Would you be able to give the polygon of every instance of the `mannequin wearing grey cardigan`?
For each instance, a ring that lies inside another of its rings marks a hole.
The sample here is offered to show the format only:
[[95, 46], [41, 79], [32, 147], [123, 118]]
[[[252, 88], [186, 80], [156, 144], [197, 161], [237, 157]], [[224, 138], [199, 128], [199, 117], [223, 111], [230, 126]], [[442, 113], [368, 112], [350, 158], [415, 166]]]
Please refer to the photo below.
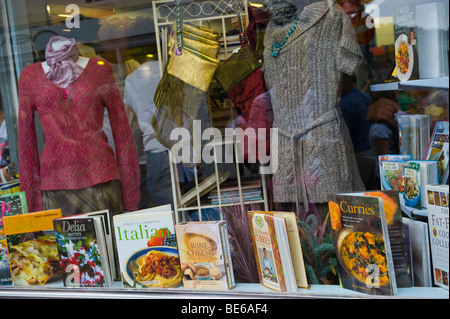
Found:
[[[273, 196], [276, 203], [303, 203], [305, 210], [309, 211], [309, 204], [327, 203], [330, 194], [341, 192], [363, 191], [364, 187], [359, 174], [347, 127], [336, 107], [342, 73], [351, 74], [359, 64], [361, 56], [352, 25], [343, 10], [331, 0], [318, 0], [301, 8], [287, 5], [276, 6], [281, 3], [269, 3], [271, 19], [266, 29], [264, 41], [265, 48], [263, 69], [266, 83], [271, 96], [274, 118], [273, 127], [278, 129], [278, 169], [273, 176]], [[273, 56], [271, 48], [274, 43], [282, 43], [297, 19], [296, 25], [277, 56]]]

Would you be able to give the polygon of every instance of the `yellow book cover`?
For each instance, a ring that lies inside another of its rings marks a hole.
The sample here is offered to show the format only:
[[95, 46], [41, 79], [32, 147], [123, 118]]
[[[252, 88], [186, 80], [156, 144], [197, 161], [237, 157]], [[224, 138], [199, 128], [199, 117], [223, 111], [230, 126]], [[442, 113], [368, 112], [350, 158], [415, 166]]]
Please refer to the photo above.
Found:
[[299, 232], [296, 215], [292, 212], [270, 211], [255, 211], [255, 213], [260, 213], [277, 217], [280, 217], [285, 219], [290, 251], [294, 268], [295, 275], [297, 283], [297, 287], [302, 288], [309, 288], [309, 285], [307, 279], [303, 255], [301, 245]]
[[7, 245], [13, 284], [15, 286], [33, 286], [49, 284], [61, 280], [61, 274], [58, 254], [53, 225], [53, 220], [62, 217], [62, 213], [60, 209], [56, 209], [32, 213], [3, 217], [3, 224]]

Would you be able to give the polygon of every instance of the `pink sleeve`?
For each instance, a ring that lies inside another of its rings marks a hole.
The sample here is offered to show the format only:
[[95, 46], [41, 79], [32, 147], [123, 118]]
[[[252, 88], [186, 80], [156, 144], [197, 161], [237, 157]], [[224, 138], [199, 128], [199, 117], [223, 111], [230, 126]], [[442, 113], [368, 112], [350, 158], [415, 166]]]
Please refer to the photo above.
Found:
[[20, 185], [21, 191], [25, 191], [29, 212], [42, 211], [43, 209], [41, 186], [40, 167], [35, 124], [35, 107], [33, 99], [31, 95], [33, 91], [29, 86], [30, 82], [34, 81], [33, 77], [27, 74], [31, 72], [29, 72], [25, 69], [20, 76], [18, 85], [19, 95], [18, 128], [18, 147], [19, 163]]
[[115, 80], [111, 66], [105, 62], [105, 75], [106, 89], [104, 90], [103, 99], [107, 108], [114, 140], [116, 156], [116, 160], [120, 176], [124, 209], [129, 211], [133, 211], [138, 209], [140, 198], [140, 169], [137, 150], [127, 118], [124, 105]]

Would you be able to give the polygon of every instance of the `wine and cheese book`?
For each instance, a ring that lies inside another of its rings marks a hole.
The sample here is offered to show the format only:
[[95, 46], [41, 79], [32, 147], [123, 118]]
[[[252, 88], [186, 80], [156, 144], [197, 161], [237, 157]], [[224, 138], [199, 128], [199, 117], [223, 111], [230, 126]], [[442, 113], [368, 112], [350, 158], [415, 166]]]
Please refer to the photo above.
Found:
[[184, 222], [176, 225], [176, 233], [180, 258], [181, 268], [183, 276], [183, 285], [185, 289], [204, 290], [229, 290], [235, 288], [235, 283], [231, 257], [231, 253], [227, 230], [225, 221], [197, 221], [195, 222]]

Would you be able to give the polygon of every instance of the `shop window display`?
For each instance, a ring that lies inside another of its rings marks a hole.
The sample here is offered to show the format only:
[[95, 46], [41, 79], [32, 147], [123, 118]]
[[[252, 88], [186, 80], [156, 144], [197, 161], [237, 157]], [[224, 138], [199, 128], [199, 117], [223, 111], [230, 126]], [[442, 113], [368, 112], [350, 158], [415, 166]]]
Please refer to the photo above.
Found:
[[[187, 221], [224, 218], [227, 222], [235, 276], [238, 284], [231, 295], [252, 293], [238, 285], [259, 283], [251, 242], [247, 211], [263, 210], [263, 204], [253, 204], [244, 197], [263, 199], [269, 211], [295, 211], [308, 281], [313, 292], [315, 285], [329, 285], [329, 296], [339, 284], [330, 218], [329, 201], [333, 194], [380, 190], [378, 155], [401, 153], [399, 114], [425, 114], [430, 116], [430, 128], [437, 121], [448, 121], [448, 85], [400, 81], [396, 71], [394, 27], [397, 12], [432, 2], [427, 0], [396, 0], [389, 4], [366, 0], [299, 0], [239, 1], [159, 1], [157, 11], [152, 1], [127, 1], [91, 2], [69, 7], [71, 1], [20, 1], [13, 3], [2, 1], [2, 39], [12, 45], [3, 47], [1, 56], [5, 71], [0, 78], [1, 95], [5, 112], [1, 138], [8, 141], [2, 153], [11, 154], [2, 164], [3, 177], [20, 182], [20, 191], [25, 191], [29, 212], [61, 208], [64, 216], [108, 209], [111, 216], [167, 204], [178, 209], [177, 192], [197, 191], [199, 183], [216, 174], [217, 167], [230, 175], [196, 197], [197, 205], [184, 205]], [[170, 163], [171, 148], [179, 142], [173, 138], [174, 129], [183, 129], [195, 140], [194, 121], [200, 121], [202, 132], [209, 128], [266, 130], [261, 136], [244, 136], [242, 164], [215, 166], [201, 158], [206, 143], [200, 142], [201, 149], [189, 148], [191, 159], [200, 158], [199, 162]], [[236, 197], [233, 205], [212, 205], [212, 194], [221, 196], [221, 186]], [[264, 145], [262, 153], [277, 161], [277, 170], [263, 175], [263, 156], [251, 153]], [[256, 186], [268, 196], [251, 197], [245, 187], [262, 178], [268, 181]], [[208, 19], [208, 14], [223, 10], [236, 15], [222, 20]], [[121, 281], [117, 280], [111, 289], [122, 290]], [[159, 10], [166, 10], [172, 14], [164, 20]], [[437, 79], [448, 77], [448, 68]], [[272, 131], [277, 131], [278, 140], [274, 143]], [[277, 144], [275, 153], [270, 142]], [[159, 293], [178, 293], [168, 290]]]

